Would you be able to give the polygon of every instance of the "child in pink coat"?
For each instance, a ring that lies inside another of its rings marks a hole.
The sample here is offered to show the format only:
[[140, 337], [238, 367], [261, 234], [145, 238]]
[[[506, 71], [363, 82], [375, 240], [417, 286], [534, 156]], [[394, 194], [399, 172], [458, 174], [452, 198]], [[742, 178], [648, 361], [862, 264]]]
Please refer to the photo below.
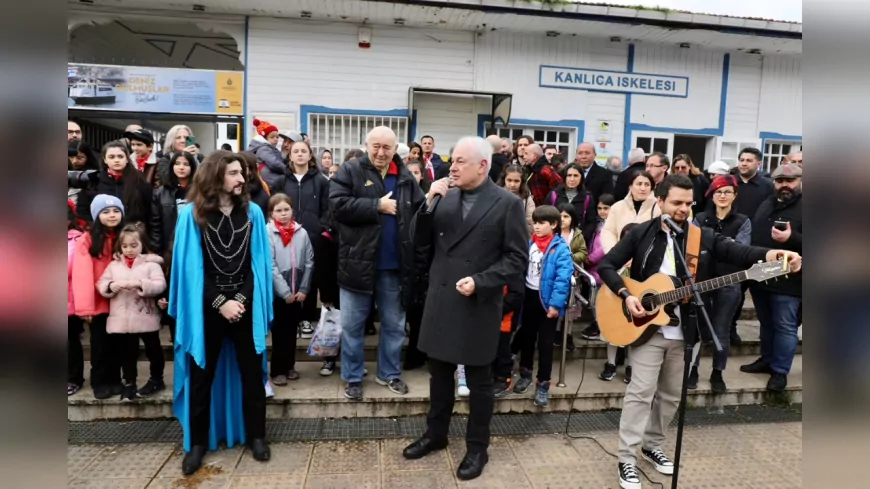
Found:
[[[155, 298], [165, 290], [167, 285], [162, 269], [163, 259], [157, 255], [148, 253], [147, 242], [143, 225], [139, 223], [125, 226], [120, 233], [116, 243], [114, 259], [106, 269], [97, 284], [97, 291], [110, 300], [109, 315], [106, 328], [110, 335], [124, 335], [117, 342], [125, 384], [121, 396], [121, 401], [134, 401], [138, 394], [147, 397], [165, 388], [163, 380], [164, 360], [159, 334], [161, 316]], [[136, 384], [139, 341], [140, 336], [146, 347], [146, 353], [151, 364], [151, 377], [144, 387], [137, 392]]]
[[81, 342], [81, 335], [83, 331], [83, 321], [75, 312], [72, 271], [74, 253], [78, 242], [83, 233], [79, 226], [78, 219], [74, 211], [74, 205], [68, 205], [68, 327], [68, 396], [75, 394], [82, 386], [84, 382], [84, 375], [83, 350]]

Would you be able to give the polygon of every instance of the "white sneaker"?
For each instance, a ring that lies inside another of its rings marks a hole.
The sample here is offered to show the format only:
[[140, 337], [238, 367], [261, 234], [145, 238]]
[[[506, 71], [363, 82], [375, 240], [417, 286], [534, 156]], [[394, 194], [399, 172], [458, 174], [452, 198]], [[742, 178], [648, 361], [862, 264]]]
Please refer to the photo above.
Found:
[[300, 327], [300, 335], [302, 339], [309, 339], [313, 337], [314, 333], [314, 328], [309, 321], [303, 321], [299, 323]]
[[467, 384], [464, 365], [458, 365], [457, 368], [458, 385], [457, 394], [460, 397], [466, 397], [470, 395], [470, 391]]
[[265, 384], [265, 397], [268, 398], [273, 398], [274, 396], [274, 390], [272, 384], [270, 380], [267, 380]]
[[458, 396], [461, 397], [468, 397], [470, 394], [470, 390], [467, 386], [463, 380], [463, 382], [459, 384], [457, 391]]
[[642, 489], [641, 483], [635, 464], [619, 463], [618, 465], [619, 483], [621, 489]]

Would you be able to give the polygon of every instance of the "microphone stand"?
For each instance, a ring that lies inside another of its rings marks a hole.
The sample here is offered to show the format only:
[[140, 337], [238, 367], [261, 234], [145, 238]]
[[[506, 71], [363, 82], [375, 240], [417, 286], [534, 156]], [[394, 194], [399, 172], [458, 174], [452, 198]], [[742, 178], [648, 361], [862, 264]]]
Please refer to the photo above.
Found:
[[[672, 489], [677, 489], [680, 465], [687, 396], [687, 383], [692, 361], [693, 347], [697, 338], [697, 328], [686, 328], [686, 322], [681, 320], [681, 325], [684, 335], [684, 367], [680, 399], [678, 410], [678, 423], [674, 462], [674, 470], [672, 476]], [[679, 262], [692, 290], [691, 302], [694, 310], [694, 314], [690, 314], [691, 318], [701, 316], [709, 329], [715, 347], [718, 352], [722, 352], [722, 347], [716, 335], [696, 283], [684, 258], [685, 250], [679, 251], [675, 250], [674, 254]], [[670, 231], [672, 238], [676, 244], [677, 233]]]

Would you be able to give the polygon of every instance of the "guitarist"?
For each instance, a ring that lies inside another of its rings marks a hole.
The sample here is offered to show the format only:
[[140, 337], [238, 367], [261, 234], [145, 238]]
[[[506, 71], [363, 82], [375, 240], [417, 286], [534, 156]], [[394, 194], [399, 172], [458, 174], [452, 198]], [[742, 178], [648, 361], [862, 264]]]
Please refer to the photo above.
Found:
[[[673, 463], [663, 452], [666, 428], [676, 412], [680, 395], [685, 345], [684, 333], [693, 344], [697, 336], [697, 319], [687, 307], [678, 307], [673, 312], [679, 323], [661, 328], [644, 344], [632, 347], [633, 376], [625, 395], [620, 423], [618, 465], [620, 487], [624, 489], [641, 489], [636, 464], [636, 449], [640, 444], [642, 454], [661, 474], [673, 474]], [[636, 317], [644, 316], [645, 312], [638, 298], [630, 295], [617, 271], [631, 260], [631, 278], [642, 282], [658, 272], [685, 280], [674, 252], [686, 254], [690, 211], [693, 201], [694, 188], [690, 179], [683, 175], [669, 175], [657, 186], [655, 192], [662, 214], [669, 216], [687, 232], [673, 238], [659, 216], [639, 225], [613, 247], [604, 258], [598, 268], [601, 278], [610, 289], [623, 298], [628, 309]], [[697, 270], [699, 281], [711, 278], [712, 263], [723, 262], [747, 269], [760, 260], [772, 261], [787, 256], [793, 273], [801, 267], [801, 257], [794, 253], [740, 244], [707, 228], [702, 228], [700, 234], [700, 249]]]

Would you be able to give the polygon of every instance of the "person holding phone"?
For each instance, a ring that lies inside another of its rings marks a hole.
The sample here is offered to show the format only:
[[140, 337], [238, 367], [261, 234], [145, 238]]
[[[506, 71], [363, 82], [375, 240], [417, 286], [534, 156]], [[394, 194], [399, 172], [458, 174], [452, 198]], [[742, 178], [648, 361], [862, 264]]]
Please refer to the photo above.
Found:
[[161, 182], [167, 182], [172, 171], [172, 166], [170, 162], [174, 154], [179, 153], [186, 152], [193, 155], [196, 159], [198, 164], [202, 162], [202, 156], [199, 149], [196, 145], [195, 137], [191, 129], [185, 125], [174, 125], [166, 134], [162, 150], [162, 154], [158, 154], [158, 176]]
[[[787, 385], [787, 376], [790, 371], [798, 343], [798, 328], [801, 323], [802, 295], [802, 274], [791, 274], [776, 281], [753, 283], [750, 289], [760, 324], [761, 346], [762, 355], [753, 363], [741, 366], [740, 370], [749, 373], [765, 373], [771, 375], [766, 388], [772, 391], [784, 391]], [[788, 163], [775, 169], [772, 175], [774, 182], [774, 195], [764, 201], [759, 208], [752, 222], [752, 242], [753, 246], [778, 247], [801, 254], [802, 250], [802, 168], [794, 163]]]

